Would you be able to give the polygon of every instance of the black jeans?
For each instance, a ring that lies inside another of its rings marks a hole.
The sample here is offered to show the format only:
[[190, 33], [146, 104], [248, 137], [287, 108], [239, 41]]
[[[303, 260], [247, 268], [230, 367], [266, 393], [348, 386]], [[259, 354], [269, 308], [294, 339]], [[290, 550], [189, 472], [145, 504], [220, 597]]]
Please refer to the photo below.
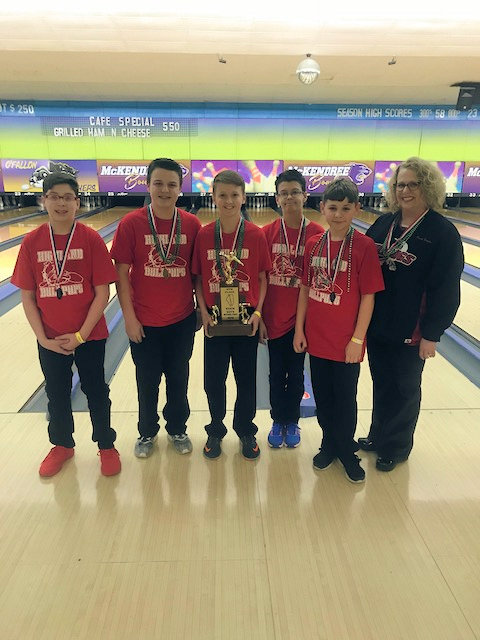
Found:
[[419, 415], [421, 399], [421, 383], [424, 361], [420, 358], [418, 345], [392, 344], [378, 341], [368, 337], [368, 356], [373, 385], [373, 410], [369, 438], [375, 443], [378, 456], [390, 459], [403, 459], [408, 457], [413, 446], [414, 433]]
[[109, 388], [105, 381], [104, 366], [105, 346], [106, 340], [92, 340], [79, 345], [72, 355], [64, 355], [46, 349], [38, 344], [40, 364], [47, 384], [45, 388], [48, 400], [48, 410], [50, 418], [48, 427], [49, 439], [52, 444], [70, 448], [76, 445], [73, 437], [74, 425], [71, 403], [72, 375], [72, 366], [74, 361], [77, 367], [82, 391], [86, 394], [93, 429], [92, 440], [97, 443], [100, 449], [111, 449], [116, 438], [116, 433], [110, 426], [111, 417], [110, 412], [111, 402], [109, 398]]
[[317, 419], [323, 431], [323, 438], [321, 448], [333, 454], [342, 460], [350, 458], [357, 449], [354, 439], [357, 420], [357, 387], [360, 368], [360, 363], [353, 363], [349, 364], [320, 358], [310, 355], [310, 364], [312, 384], [317, 411]]
[[305, 353], [296, 353], [293, 348], [294, 328], [281, 337], [268, 341], [269, 359], [270, 364], [269, 371], [271, 416], [273, 421], [285, 425], [289, 423], [298, 423], [300, 415], [300, 404], [304, 391], [304, 367]]
[[138, 430], [141, 437], [153, 437], [159, 432], [158, 397], [162, 373], [166, 376], [166, 403], [163, 410], [163, 416], [166, 421], [166, 430], [171, 435], [177, 435], [186, 432], [186, 422], [190, 414], [190, 410], [187, 395], [189, 372], [189, 362], [192, 354], [196, 320], [196, 314], [194, 312], [182, 321], [163, 327], [144, 327], [145, 338], [139, 343], [130, 342], [131, 352], [136, 369], [136, 376], [139, 411]]
[[258, 335], [253, 336], [219, 336], [211, 338], [204, 337], [204, 388], [207, 396], [211, 417], [211, 423], [206, 426], [207, 434], [220, 438], [224, 437], [227, 432], [223, 420], [226, 414], [226, 380], [231, 359], [237, 390], [237, 395], [234, 409], [233, 428], [240, 438], [246, 435], [254, 435], [257, 431], [257, 427], [253, 422], [256, 412], [256, 378]]

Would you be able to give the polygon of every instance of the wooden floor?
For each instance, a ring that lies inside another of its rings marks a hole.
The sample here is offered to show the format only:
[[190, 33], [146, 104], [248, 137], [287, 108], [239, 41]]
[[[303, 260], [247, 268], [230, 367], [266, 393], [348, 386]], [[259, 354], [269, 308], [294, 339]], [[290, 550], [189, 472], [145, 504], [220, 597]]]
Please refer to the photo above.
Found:
[[[87, 413], [76, 414], [76, 454], [57, 477], [44, 481], [37, 476], [39, 462], [48, 450], [44, 415], [1, 412], [0, 436], [5, 445], [0, 451], [0, 638], [7, 640], [97, 639], [300, 639], [363, 640], [384, 639], [454, 640], [480, 638], [480, 490], [478, 464], [480, 453], [480, 392], [439, 356], [426, 366], [424, 401], [412, 458], [387, 475], [374, 470], [374, 455], [362, 454], [368, 477], [364, 486], [348, 483], [338, 463], [324, 472], [313, 471], [312, 460], [321, 440], [315, 418], [302, 420], [302, 445], [296, 450], [270, 450], [265, 442], [271, 420], [266, 410], [257, 414], [262, 457], [254, 463], [242, 459], [235, 434], [230, 431], [224, 441], [224, 455], [217, 461], [206, 460], [201, 453], [208, 414], [201, 386], [202, 338], [197, 333], [190, 386], [192, 413], [188, 426], [194, 447], [192, 455], [178, 456], [162, 432], [152, 458], [138, 461], [132, 453], [136, 432], [136, 404], [132, 362], [128, 353], [112, 385], [113, 419], [124, 468], [118, 478], [101, 477]], [[358, 436], [367, 432], [370, 412], [371, 384], [364, 364], [360, 383]]]
[[[0, 495], [0, 640], [385, 640], [447, 640], [480, 639], [480, 391], [439, 355], [425, 364], [423, 401], [415, 446], [409, 461], [387, 474], [376, 471], [374, 455], [361, 453], [367, 476], [365, 485], [349, 484], [339, 463], [322, 472], [313, 470], [312, 459], [320, 445], [320, 430], [314, 418], [301, 421], [302, 442], [298, 450], [269, 450], [266, 441], [271, 419], [267, 411], [257, 412], [258, 440], [263, 453], [257, 462], [243, 460], [237, 439], [231, 429], [223, 442], [224, 456], [212, 462], [201, 455], [209, 413], [203, 389], [203, 339], [197, 332], [191, 367], [189, 396], [192, 413], [188, 424], [194, 452], [180, 457], [167, 442], [163, 426], [155, 452], [147, 461], [134, 458], [137, 413], [134, 367], [127, 352], [111, 384], [113, 420], [123, 464], [122, 474], [113, 478], [102, 478], [87, 413], [76, 413], [76, 455], [55, 478], [39, 479], [37, 467], [49, 448], [44, 415], [16, 413], [41, 378], [33, 337], [19, 307], [2, 317], [0, 351]], [[371, 383], [365, 362], [360, 376], [358, 436], [367, 434], [371, 409]], [[230, 376], [226, 424], [230, 430], [234, 400]], [[162, 383], [159, 404], [163, 407], [165, 391]]]

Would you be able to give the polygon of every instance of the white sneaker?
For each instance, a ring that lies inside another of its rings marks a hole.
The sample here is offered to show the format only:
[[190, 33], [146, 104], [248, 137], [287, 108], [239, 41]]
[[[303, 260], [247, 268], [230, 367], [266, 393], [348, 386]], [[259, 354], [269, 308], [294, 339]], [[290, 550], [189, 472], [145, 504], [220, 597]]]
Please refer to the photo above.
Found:
[[184, 454], [191, 453], [193, 448], [191, 441], [186, 433], [176, 435], [168, 435], [168, 439], [173, 445], [176, 451], [180, 454]]
[[146, 458], [150, 456], [153, 452], [154, 444], [157, 439], [157, 435], [153, 437], [141, 437], [136, 440], [134, 451], [134, 455], [139, 458]]

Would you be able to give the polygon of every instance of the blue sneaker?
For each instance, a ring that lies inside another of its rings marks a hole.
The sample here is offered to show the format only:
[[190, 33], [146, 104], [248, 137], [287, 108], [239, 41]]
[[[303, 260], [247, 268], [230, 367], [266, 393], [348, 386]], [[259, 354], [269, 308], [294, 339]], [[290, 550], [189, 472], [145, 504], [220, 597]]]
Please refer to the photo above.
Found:
[[285, 432], [285, 443], [286, 447], [290, 448], [294, 448], [300, 445], [300, 429], [297, 423], [290, 423], [286, 425]]
[[273, 424], [268, 436], [268, 443], [271, 448], [281, 448], [284, 443], [284, 426], [277, 422], [273, 422]]

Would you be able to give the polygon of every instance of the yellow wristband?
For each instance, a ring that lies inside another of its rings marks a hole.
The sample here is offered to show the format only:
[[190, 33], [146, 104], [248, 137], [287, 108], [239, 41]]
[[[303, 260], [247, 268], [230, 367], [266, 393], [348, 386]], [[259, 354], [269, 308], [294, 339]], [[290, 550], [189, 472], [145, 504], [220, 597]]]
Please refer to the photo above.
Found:
[[364, 341], [354, 337], [351, 338], [351, 342], [352, 342], [359, 345], [363, 345], [363, 343]]
[[81, 344], [85, 343], [85, 341], [81, 335], [79, 331], [75, 333], [75, 336], [80, 345]]
[[262, 316], [262, 315], [260, 311], [256, 310], [255, 310], [252, 315], [257, 315], [261, 320]]

